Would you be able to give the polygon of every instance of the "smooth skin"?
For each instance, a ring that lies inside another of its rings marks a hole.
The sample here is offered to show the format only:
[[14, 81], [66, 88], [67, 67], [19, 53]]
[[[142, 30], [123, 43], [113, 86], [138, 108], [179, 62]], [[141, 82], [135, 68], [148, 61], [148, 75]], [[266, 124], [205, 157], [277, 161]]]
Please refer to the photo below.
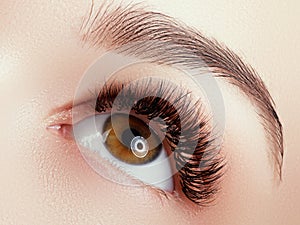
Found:
[[150, 187], [133, 188], [108, 181], [94, 172], [82, 157], [74, 141], [55, 136], [46, 130], [50, 117], [64, 110], [64, 106], [72, 101], [77, 86], [85, 70], [100, 55], [96, 49], [83, 47], [80, 41], [79, 30], [84, 15], [89, 11], [91, 1], [1, 1], [0, 6], [0, 99], [1, 105], [0, 128], [0, 224], [183, 224], [216, 225], [297, 224], [300, 219], [298, 211], [300, 207], [300, 188], [299, 173], [300, 155], [298, 149], [300, 122], [299, 115], [299, 77], [300, 69], [298, 60], [300, 57], [299, 2], [293, 0], [277, 3], [270, 1], [191, 1], [187, 3], [177, 0], [169, 1], [147, 0], [145, 4], [152, 8], [174, 17], [227, 45], [255, 68], [265, 82], [276, 103], [278, 112], [284, 127], [284, 140], [285, 150], [282, 182], [278, 185], [274, 178], [267, 152], [267, 143], [253, 106], [236, 88], [220, 81], [226, 109], [226, 127], [223, 150], [228, 166], [221, 184], [221, 190], [216, 196], [214, 204], [204, 208], [193, 204], [183, 196], [166, 198]]

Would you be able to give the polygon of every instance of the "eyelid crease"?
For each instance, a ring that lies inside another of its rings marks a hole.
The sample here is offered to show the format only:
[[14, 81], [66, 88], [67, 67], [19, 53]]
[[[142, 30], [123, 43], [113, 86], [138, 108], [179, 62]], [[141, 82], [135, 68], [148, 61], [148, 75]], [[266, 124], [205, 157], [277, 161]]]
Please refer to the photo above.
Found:
[[282, 173], [283, 154], [284, 154], [282, 125], [275, 109], [275, 104], [263, 81], [252, 67], [242, 61], [240, 57], [229, 49], [223, 46], [216, 41], [205, 37], [197, 31], [179, 22], [168, 16], [158, 12], [146, 11], [140, 4], [116, 5], [103, 3], [99, 9], [92, 7], [80, 31], [83, 43], [98, 48], [105, 48], [106, 50], [117, 49], [130, 43], [131, 49], [122, 50], [124, 54], [134, 55], [143, 59], [150, 59], [155, 63], [167, 65], [183, 65], [192, 68], [198, 68], [205, 67], [201, 61], [204, 61], [211, 71], [218, 77], [223, 78], [237, 87], [247, 95], [260, 112], [259, 114], [261, 122], [265, 130], [266, 138], [271, 142], [270, 147], [270, 153], [274, 160], [274, 174], [281, 179]]

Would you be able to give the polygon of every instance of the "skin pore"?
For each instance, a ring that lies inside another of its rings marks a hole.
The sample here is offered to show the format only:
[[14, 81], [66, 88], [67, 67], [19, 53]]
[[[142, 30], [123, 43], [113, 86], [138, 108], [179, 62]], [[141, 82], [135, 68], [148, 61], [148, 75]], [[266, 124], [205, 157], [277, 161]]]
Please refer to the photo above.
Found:
[[[269, 1], [258, 4], [246, 1], [242, 7], [238, 1], [227, 4], [221, 1], [211, 3], [204, 1], [191, 1], [183, 8], [181, 1], [162, 1], [150, 0], [145, 3], [160, 11], [202, 31], [205, 35], [214, 37], [234, 50], [255, 68], [265, 82], [275, 102], [284, 127], [285, 151], [282, 180], [279, 185], [274, 178], [273, 159], [268, 153], [269, 144], [255, 108], [247, 96], [236, 87], [219, 78], [218, 82], [223, 95], [226, 112], [226, 125], [222, 153], [226, 158], [227, 166], [214, 202], [206, 207], [201, 207], [189, 201], [184, 195], [164, 197], [151, 187], [135, 187], [123, 186], [105, 179], [94, 172], [82, 157], [74, 140], [68, 140], [52, 134], [45, 129], [49, 125], [49, 117], [59, 114], [66, 110], [64, 106], [72, 101], [78, 84], [86, 69], [102, 54], [101, 50], [81, 44], [80, 27], [91, 6], [91, 1], [73, 1], [49, 3], [48, 1], [13, 1], [0, 3], [0, 72], [1, 124], [0, 138], [1, 148], [0, 166], [1, 170], [0, 213], [0, 224], [195, 224], [205, 225], [236, 224], [295, 224], [299, 219], [296, 212], [300, 207], [300, 185], [297, 174], [300, 159], [297, 150], [297, 132], [300, 122], [296, 114], [299, 109], [296, 96], [300, 95], [296, 90], [299, 71], [298, 60], [300, 49], [296, 41], [299, 37], [299, 30], [296, 25], [296, 8], [293, 1], [276, 5]], [[95, 8], [100, 7], [102, 0], [95, 2]], [[61, 118], [55, 122], [65, 122], [67, 118]]]

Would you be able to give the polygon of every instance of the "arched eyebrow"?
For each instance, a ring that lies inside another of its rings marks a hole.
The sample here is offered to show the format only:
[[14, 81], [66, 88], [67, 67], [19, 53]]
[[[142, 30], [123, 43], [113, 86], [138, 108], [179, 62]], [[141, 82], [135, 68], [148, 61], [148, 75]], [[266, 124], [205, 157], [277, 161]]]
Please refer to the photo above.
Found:
[[131, 49], [126, 49], [126, 53], [135, 55], [141, 57], [155, 59], [156, 62], [170, 65], [181, 64], [191, 68], [204, 67], [203, 62], [208, 66], [211, 72], [217, 77], [223, 78], [232, 84], [236, 86], [249, 97], [254, 106], [258, 109], [258, 114], [265, 131], [266, 136], [270, 143], [270, 152], [274, 162], [274, 170], [280, 180], [282, 176], [282, 167], [284, 150], [283, 143], [282, 125], [275, 109], [275, 104], [267, 88], [255, 70], [249, 65], [243, 62], [239, 56], [229, 49], [212, 39], [207, 38], [197, 31], [176, 21], [172, 18], [161, 13], [146, 10], [139, 4], [123, 6], [125, 5], [114, 6], [113, 4], [102, 4], [99, 8], [95, 8], [93, 3], [88, 14], [84, 19], [80, 31], [83, 43], [99, 48], [101, 47], [107, 50], [117, 49], [129, 44]]

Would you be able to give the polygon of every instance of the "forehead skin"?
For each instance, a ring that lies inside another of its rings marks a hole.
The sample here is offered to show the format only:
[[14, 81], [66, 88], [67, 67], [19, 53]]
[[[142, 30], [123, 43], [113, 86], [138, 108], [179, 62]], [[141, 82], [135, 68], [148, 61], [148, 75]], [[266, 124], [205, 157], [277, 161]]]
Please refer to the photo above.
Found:
[[[271, 1], [250, 1], [225, 3], [224, 1], [189, 1], [183, 8], [181, 1], [168, 1], [148, 0], [147, 4], [194, 27], [224, 43], [239, 54], [257, 70], [267, 86], [276, 103], [284, 128], [285, 147], [286, 151], [283, 170], [283, 183], [275, 190], [264, 189], [264, 198], [247, 202], [251, 197], [240, 198], [245, 201], [229, 200], [226, 194], [221, 198], [223, 202], [217, 206], [200, 212], [192, 207], [188, 210], [173, 202], [164, 202], [163, 208], [158, 197], [154, 198], [150, 191], [134, 191], [112, 185], [104, 180], [100, 180], [90, 170], [70, 144], [49, 136], [45, 133], [43, 119], [52, 110], [69, 102], [76, 86], [85, 69], [99, 55], [91, 49], [87, 50], [80, 47], [76, 38], [82, 17], [90, 7], [90, 1], [69, 1], [51, 4], [47, 1], [1, 1], [0, 6], [0, 98], [2, 103], [0, 122], [0, 141], [1, 145], [0, 164], [1, 173], [0, 215], [1, 223], [31, 223], [36, 220], [40, 225], [49, 222], [60, 224], [88, 223], [119, 224], [123, 222], [134, 224], [138, 221], [143, 221], [146, 215], [153, 215], [152, 224], [169, 224], [173, 219], [175, 224], [257, 224], [291, 224], [295, 224], [300, 220], [296, 212], [300, 207], [300, 182], [298, 178], [300, 159], [297, 144], [300, 126], [298, 97], [300, 48], [299, 44], [300, 32], [297, 22], [300, 18], [296, 10], [300, 7], [298, 1], [289, 1], [275, 4]], [[230, 182], [247, 186], [247, 179], [237, 179], [230, 177]], [[132, 216], [133, 210], [142, 201], [153, 207], [139, 206], [139, 210]], [[249, 192], [261, 185], [250, 181]], [[234, 188], [236, 192], [229, 194], [242, 196], [247, 193]], [[50, 159], [60, 159], [51, 164], [47, 163]], [[120, 200], [119, 192], [127, 193]], [[253, 192], [252, 198], [261, 197]], [[234, 212], [227, 205], [237, 210], [241, 213]], [[261, 188], [271, 187], [263, 184]], [[264, 204], [271, 200], [273, 204]], [[265, 215], [266, 218], [254, 218]], [[45, 152], [52, 150], [50, 155]], [[97, 187], [91, 188], [92, 184]]]

